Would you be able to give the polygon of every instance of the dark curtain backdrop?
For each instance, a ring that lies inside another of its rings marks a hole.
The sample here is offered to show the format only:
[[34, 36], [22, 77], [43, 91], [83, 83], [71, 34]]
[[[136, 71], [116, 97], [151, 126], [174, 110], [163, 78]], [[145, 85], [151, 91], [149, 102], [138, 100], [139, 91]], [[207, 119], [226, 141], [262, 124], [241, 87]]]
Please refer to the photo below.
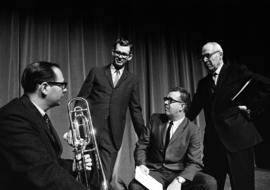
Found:
[[[92, 67], [110, 64], [113, 43], [117, 37], [123, 36], [131, 40], [134, 45], [134, 57], [126, 69], [138, 75], [140, 82], [140, 95], [144, 119], [147, 123], [150, 113], [163, 112], [163, 98], [171, 87], [178, 86], [186, 87], [193, 95], [199, 79], [207, 74], [205, 69], [199, 62], [200, 48], [206, 41], [218, 41], [223, 47], [227, 61], [235, 62], [242, 61], [257, 71], [267, 75], [266, 71], [260, 68], [265, 66], [268, 59], [264, 56], [269, 50], [268, 44], [269, 38], [261, 21], [267, 21], [266, 13], [261, 12], [256, 17], [249, 12], [254, 9], [253, 4], [244, 10], [240, 4], [156, 4], [137, 1], [128, 3], [123, 1], [117, 1], [109, 3], [101, 1], [90, 4], [75, 2], [71, 4], [58, 4], [50, 5], [51, 1], [44, 3], [25, 3], [10, 5], [1, 9], [0, 18], [0, 107], [16, 97], [21, 96], [23, 92], [20, 86], [20, 77], [25, 66], [33, 61], [42, 60], [51, 61], [60, 64], [68, 85], [68, 92], [60, 107], [52, 109], [49, 113], [60, 137], [68, 130], [69, 125], [67, 109], [66, 105], [69, 99], [76, 96], [87, 74]], [[114, 182], [121, 190], [133, 177], [134, 167], [133, 152], [137, 138], [133, 129], [129, 113], [123, 142], [116, 164], [114, 174]], [[63, 158], [73, 158], [72, 149], [63, 141], [64, 149]], [[201, 127], [203, 135], [204, 122], [203, 112], [196, 122]], [[260, 11], [264, 6], [258, 6]]]

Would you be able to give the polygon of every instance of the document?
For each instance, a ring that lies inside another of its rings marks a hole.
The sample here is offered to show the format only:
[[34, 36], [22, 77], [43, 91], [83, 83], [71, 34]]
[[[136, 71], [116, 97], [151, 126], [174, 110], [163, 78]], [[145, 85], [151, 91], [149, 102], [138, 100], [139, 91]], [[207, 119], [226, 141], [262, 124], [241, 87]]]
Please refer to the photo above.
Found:
[[151, 176], [150, 175], [146, 175], [141, 171], [139, 167], [136, 167], [135, 172], [135, 179], [143, 185], [150, 190], [163, 190], [163, 188], [162, 184], [155, 179]]

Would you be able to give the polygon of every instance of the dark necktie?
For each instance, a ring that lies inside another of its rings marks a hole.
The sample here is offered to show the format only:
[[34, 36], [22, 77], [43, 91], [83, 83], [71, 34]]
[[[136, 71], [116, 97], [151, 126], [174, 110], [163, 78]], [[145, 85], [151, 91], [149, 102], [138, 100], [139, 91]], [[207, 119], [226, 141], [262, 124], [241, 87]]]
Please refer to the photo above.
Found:
[[166, 134], [165, 144], [165, 148], [167, 148], [168, 145], [170, 140], [170, 132], [173, 125], [173, 121], [170, 121], [169, 124]]
[[52, 131], [53, 129], [52, 130], [53, 127], [51, 122], [47, 114], [46, 113], [43, 117], [46, 123], [50, 136], [53, 142], [55, 143], [55, 140], [54, 135]]
[[216, 73], [214, 73], [211, 75], [211, 77], [212, 75], [210, 84], [211, 88], [211, 92], [214, 93], [216, 88], [216, 86], [215, 79], [216, 79], [218, 74]]

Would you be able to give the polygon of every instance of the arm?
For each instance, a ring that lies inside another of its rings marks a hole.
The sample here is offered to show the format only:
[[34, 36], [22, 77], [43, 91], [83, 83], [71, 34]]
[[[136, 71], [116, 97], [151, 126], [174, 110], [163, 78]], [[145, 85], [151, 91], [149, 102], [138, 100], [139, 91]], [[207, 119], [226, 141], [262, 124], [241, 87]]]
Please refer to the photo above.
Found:
[[198, 87], [195, 94], [194, 94], [191, 104], [190, 108], [186, 114], [187, 118], [189, 118], [189, 120], [193, 121], [195, 119], [202, 109], [204, 100], [203, 99], [203, 92], [202, 81], [200, 81], [198, 85]]
[[134, 127], [135, 130], [138, 137], [140, 136], [140, 135], [143, 131], [145, 127], [143, 118], [142, 113], [142, 109], [140, 103], [139, 87], [139, 83], [137, 79], [131, 93], [130, 101], [129, 102], [129, 106], [131, 117]]
[[83, 84], [77, 96], [80, 97], [87, 98], [91, 93], [93, 85], [93, 83], [95, 75], [95, 68], [94, 68], [90, 70], [84, 82], [83, 83]]
[[136, 146], [134, 154], [135, 162], [136, 166], [145, 165], [146, 165], [147, 156], [147, 152], [149, 144], [150, 144], [151, 126], [151, 121], [150, 119], [149, 123], [144, 129], [141, 134], [137, 143], [136, 142]]
[[202, 161], [202, 143], [200, 129], [198, 126], [194, 126], [193, 130], [191, 133], [190, 141], [188, 147], [186, 154], [186, 159], [185, 166], [184, 170], [180, 173], [180, 176], [188, 180], [193, 180], [193, 178], [197, 172], [201, 170], [203, 166]]
[[252, 77], [252, 80], [254, 81], [255, 85], [255, 89], [254, 90], [255, 92], [253, 97], [250, 102], [249, 100], [247, 103], [247, 108], [250, 109], [250, 114], [252, 119], [253, 118], [258, 117], [263, 111], [266, 107], [267, 106], [269, 106], [270, 101], [270, 79], [258, 74], [254, 73]]

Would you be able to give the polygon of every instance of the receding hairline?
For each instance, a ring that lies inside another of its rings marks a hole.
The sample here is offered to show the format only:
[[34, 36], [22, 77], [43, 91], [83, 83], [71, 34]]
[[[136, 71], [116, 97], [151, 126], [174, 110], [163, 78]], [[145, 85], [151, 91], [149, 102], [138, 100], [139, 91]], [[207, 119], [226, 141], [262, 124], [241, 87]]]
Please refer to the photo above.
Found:
[[205, 44], [202, 48], [202, 51], [204, 49], [208, 46], [212, 47], [214, 51], [219, 51], [223, 53], [223, 49], [222, 49], [221, 45], [216, 42], [209, 42]]

